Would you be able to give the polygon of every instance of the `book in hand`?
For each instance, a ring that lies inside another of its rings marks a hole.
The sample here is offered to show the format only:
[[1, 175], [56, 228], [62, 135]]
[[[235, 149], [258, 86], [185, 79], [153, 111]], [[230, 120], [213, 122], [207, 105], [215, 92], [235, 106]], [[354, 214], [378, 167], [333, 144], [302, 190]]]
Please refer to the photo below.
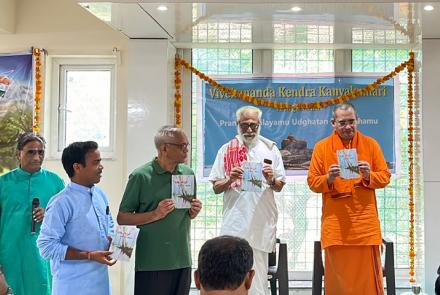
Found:
[[139, 231], [138, 227], [132, 226], [124, 226], [118, 225], [116, 228], [114, 237], [111, 244], [110, 251], [113, 252], [110, 256], [113, 259], [121, 261], [129, 261], [131, 257], [136, 241]]
[[340, 177], [344, 179], [352, 179], [357, 178], [360, 176], [359, 171], [357, 155], [357, 153], [356, 149], [343, 149], [341, 150], [337, 150], [338, 163], [340, 168]]
[[242, 187], [242, 191], [257, 192], [261, 192], [262, 188], [262, 181], [263, 177], [262, 172], [262, 163], [258, 162], [244, 162], [242, 166], [243, 170], [244, 170], [243, 175]]
[[174, 200], [175, 208], [178, 209], [186, 209], [191, 208], [191, 201], [195, 198], [194, 181], [194, 175], [172, 175], [172, 199]]

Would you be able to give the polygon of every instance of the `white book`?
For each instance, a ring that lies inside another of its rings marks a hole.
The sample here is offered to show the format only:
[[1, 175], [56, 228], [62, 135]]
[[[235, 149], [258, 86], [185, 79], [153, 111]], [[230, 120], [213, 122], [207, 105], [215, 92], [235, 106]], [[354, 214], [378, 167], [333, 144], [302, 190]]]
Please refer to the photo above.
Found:
[[242, 166], [243, 170], [244, 170], [243, 175], [242, 187], [242, 191], [259, 192], [263, 191], [262, 190], [262, 182], [263, 178], [262, 171], [262, 163], [258, 162], [244, 162]]
[[338, 163], [341, 171], [341, 178], [346, 179], [352, 179], [357, 178], [360, 176], [359, 171], [357, 155], [357, 153], [356, 149], [344, 149], [342, 150], [337, 150]]
[[191, 200], [195, 198], [194, 181], [194, 175], [172, 175], [172, 198], [174, 201], [176, 209], [186, 209], [191, 208]]
[[110, 250], [112, 252], [111, 257], [113, 259], [123, 261], [129, 261], [131, 257], [136, 241], [139, 231], [138, 227], [132, 226], [117, 225], [114, 238], [113, 238]]

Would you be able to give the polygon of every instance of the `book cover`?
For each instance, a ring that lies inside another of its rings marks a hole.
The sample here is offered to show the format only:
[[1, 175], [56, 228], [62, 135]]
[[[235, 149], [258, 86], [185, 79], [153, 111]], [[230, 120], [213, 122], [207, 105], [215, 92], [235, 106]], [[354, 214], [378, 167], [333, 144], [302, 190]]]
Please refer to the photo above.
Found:
[[242, 191], [259, 192], [261, 192], [262, 188], [262, 181], [263, 177], [262, 172], [262, 163], [256, 162], [244, 162], [242, 166], [242, 167], [244, 171], [243, 176], [242, 187]]
[[346, 179], [352, 179], [360, 177], [358, 165], [357, 153], [356, 149], [344, 149], [342, 150], [338, 150], [337, 152], [338, 162], [341, 172], [340, 177]]
[[195, 198], [194, 181], [194, 175], [172, 175], [172, 197], [174, 201], [176, 209], [184, 209], [191, 208], [191, 200]]
[[129, 261], [131, 257], [136, 241], [139, 231], [138, 227], [132, 226], [124, 226], [118, 225], [116, 228], [114, 237], [111, 244], [110, 251], [112, 251], [111, 258], [116, 260], [123, 261]]

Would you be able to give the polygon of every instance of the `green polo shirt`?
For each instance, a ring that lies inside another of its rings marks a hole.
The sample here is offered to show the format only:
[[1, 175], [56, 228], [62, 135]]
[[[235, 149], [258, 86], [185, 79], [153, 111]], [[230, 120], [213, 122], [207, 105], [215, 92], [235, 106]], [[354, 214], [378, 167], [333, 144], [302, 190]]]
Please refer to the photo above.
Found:
[[[136, 249], [135, 271], [151, 271], [170, 270], [183, 268], [191, 266], [190, 242], [190, 217], [187, 209], [175, 209], [163, 219], [147, 224], [138, 226], [140, 230], [137, 240]], [[171, 198], [171, 178], [173, 174], [178, 175], [194, 175], [192, 169], [182, 164], [178, 164], [172, 173], [166, 171], [160, 166], [156, 158], [135, 170], [131, 174], [122, 199], [119, 210], [121, 212], [134, 212], [139, 213], [152, 211], [157, 208], [159, 202], [167, 198]]]

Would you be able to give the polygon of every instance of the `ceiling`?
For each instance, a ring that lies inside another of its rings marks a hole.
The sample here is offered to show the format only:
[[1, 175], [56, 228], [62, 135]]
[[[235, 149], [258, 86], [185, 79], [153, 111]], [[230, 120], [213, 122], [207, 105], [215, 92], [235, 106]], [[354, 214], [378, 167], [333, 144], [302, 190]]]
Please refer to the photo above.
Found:
[[[139, 1], [122, 0], [110, 2], [77, 1], [80, 5], [115, 29], [125, 34], [128, 38], [169, 39], [178, 48], [213, 47], [242, 47], [255, 48], [300, 47], [345, 48], [368, 47], [386, 47], [417, 48], [421, 43], [421, 38], [440, 38], [440, 3], [429, 3], [434, 7], [433, 11], [423, 11], [424, 3], [382, 3], [374, 1], [367, 3], [354, 3], [358, 1], [342, 1], [335, 3], [324, 1], [304, 4], [281, 1], [275, 4], [256, 1], [249, 3], [245, 0], [215, 2], [209, 0], [204, 3], [177, 3], [182, 1], [166, 1], [167, 11], [159, 11], [158, 7], [162, 4]], [[373, 31], [381, 31], [396, 38], [371, 39], [368, 34]], [[301, 11], [291, 11], [294, 6], [300, 7]]]

